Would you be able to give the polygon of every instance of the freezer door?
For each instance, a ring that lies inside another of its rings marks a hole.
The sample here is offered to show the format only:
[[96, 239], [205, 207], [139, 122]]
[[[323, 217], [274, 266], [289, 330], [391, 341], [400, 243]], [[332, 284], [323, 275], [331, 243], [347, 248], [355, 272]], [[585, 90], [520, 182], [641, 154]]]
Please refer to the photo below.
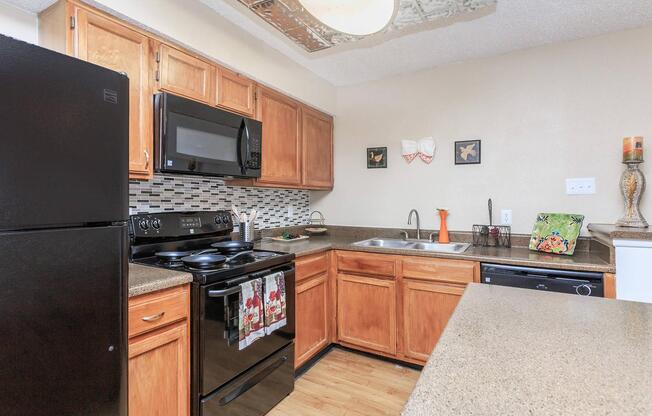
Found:
[[0, 35], [0, 134], [2, 146], [0, 152], [0, 230], [29, 229], [127, 220], [128, 214], [128, 78], [117, 73], [61, 54]]
[[112, 416], [127, 415], [126, 327], [127, 229], [123, 227], [63, 229], [34, 232], [0, 233], [0, 252], [4, 255], [0, 267], [0, 383], [0, 413], [5, 416], [76, 415]]

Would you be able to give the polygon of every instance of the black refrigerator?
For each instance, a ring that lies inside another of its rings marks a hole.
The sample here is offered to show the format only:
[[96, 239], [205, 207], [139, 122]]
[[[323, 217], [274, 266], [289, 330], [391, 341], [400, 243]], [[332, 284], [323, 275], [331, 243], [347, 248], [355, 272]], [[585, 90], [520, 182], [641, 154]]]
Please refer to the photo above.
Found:
[[126, 221], [128, 217], [128, 80], [126, 76], [70, 57], [0, 35], [0, 257], [0, 415], [127, 415], [127, 353], [126, 332], [128, 249]]

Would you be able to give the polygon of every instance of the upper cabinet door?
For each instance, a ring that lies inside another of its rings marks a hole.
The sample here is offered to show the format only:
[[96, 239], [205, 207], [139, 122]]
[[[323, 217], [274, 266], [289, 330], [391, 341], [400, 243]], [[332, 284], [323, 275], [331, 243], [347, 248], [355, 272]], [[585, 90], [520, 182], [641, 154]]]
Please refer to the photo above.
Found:
[[217, 105], [225, 108], [234, 111], [253, 117], [255, 113], [255, 84], [252, 80], [224, 68], [218, 68], [217, 73]]
[[296, 102], [267, 88], [259, 87], [258, 100], [258, 115], [263, 124], [262, 149], [262, 162], [261, 175], [258, 182], [275, 186], [290, 186], [295, 187], [301, 185], [301, 114], [300, 105]]
[[211, 81], [214, 68], [211, 64], [164, 44], [160, 44], [158, 53], [159, 67], [159, 89], [180, 95], [200, 102], [209, 103], [211, 94]]
[[153, 114], [152, 93], [149, 80], [149, 47], [148, 38], [140, 33], [105, 17], [82, 8], [75, 8], [74, 12], [77, 18], [77, 23], [74, 33], [74, 55], [83, 60], [120, 72], [126, 73], [129, 78], [129, 139], [130, 149], [129, 162], [130, 178], [145, 179], [152, 177], [152, 157], [153, 153], [152, 118]]
[[305, 106], [302, 109], [302, 119], [303, 151], [302, 155], [303, 177], [303, 186], [312, 189], [331, 189], [333, 186], [333, 119], [334, 118]]

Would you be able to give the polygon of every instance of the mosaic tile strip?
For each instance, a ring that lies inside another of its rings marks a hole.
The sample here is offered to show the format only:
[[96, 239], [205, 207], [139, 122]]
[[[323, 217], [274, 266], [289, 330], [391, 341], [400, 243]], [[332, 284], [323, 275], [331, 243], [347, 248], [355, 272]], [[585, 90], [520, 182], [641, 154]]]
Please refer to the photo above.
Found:
[[[310, 210], [310, 192], [303, 190], [293, 190], [227, 186], [222, 179], [180, 175], [166, 175], [156, 174], [151, 181], [130, 181], [129, 190], [130, 214], [170, 211], [207, 210], [230, 209], [232, 204], [242, 211], [258, 210], [256, 229], [263, 229], [307, 224]], [[289, 204], [293, 207], [294, 212], [292, 218], [287, 217]]]

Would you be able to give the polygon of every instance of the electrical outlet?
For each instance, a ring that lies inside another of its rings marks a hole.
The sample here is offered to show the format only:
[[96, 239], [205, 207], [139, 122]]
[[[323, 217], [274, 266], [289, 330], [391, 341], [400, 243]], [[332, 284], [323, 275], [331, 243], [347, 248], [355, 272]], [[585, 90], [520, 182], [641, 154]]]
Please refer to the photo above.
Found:
[[287, 210], [287, 217], [291, 219], [294, 215], [294, 209], [293, 205], [288, 205]]
[[570, 178], [566, 180], [566, 193], [569, 195], [577, 195], [596, 194], [596, 183], [595, 178]]
[[512, 224], [512, 210], [510, 209], [502, 209], [501, 212], [501, 224], [511, 226]]

